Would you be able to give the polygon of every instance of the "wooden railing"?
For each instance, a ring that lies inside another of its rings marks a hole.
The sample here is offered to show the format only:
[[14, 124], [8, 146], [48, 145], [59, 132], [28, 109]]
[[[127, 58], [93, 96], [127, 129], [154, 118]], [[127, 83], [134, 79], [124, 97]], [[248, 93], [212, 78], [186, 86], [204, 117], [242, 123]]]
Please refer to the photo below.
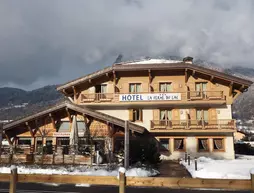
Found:
[[[226, 97], [223, 92], [224, 91], [205, 91], [201, 92], [197, 91], [188, 91], [186, 92], [150, 92], [130, 93], [97, 93], [81, 94], [81, 102], [83, 103], [96, 102], [96, 103], [101, 102], [120, 102], [119, 97], [120, 95], [127, 94], [125, 95], [132, 94], [140, 95], [145, 94], [176, 94], [176, 93], [180, 94], [181, 97], [180, 100], [176, 100], [179, 101], [200, 101], [219, 100], [224, 100], [227, 98]], [[151, 102], [162, 101], [164, 100], [150, 100], [150, 101]], [[150, 102], [148, 101], [146, 101], [144, 102]]]
[[224, 120], [151, 120], [151, 128], [154, 129], [163, 129], [161, 130], [168, 129], [225, 129], [234, 130], [236, 129], [236, 125], [235, 120], [231, 119], [232, 120], [226, 120], [222, 119]]

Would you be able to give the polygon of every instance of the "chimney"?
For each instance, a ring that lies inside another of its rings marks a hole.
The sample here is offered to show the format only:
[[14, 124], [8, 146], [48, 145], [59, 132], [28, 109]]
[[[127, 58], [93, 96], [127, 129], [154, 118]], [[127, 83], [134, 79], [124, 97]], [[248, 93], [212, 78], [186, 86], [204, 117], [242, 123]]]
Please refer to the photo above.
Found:
[[184, 57], [183, 60], [184, 63], [188, 63], [192, 64], [193, 62], [193, 57], [187, 56], [188, 57]]

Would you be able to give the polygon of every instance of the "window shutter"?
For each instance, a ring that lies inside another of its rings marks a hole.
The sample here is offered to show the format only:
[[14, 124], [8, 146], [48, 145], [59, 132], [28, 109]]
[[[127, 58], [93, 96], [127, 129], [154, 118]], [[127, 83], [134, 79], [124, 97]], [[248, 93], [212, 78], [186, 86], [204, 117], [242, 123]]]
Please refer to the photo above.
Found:
[[159, 109], [154, 109], [153, 112], [153, 120], [159, 120], [160, 116], [159, 118], [160, 113]]
[[212, 119], [210, 120], [217, 120], [217, 113], [216, 109], [210, 109], [211, 114], [210, 118]]
[[133, 109], [129, 109], [129, 121], [133, 121]]
[[143, 110], [141, 109], [139, 109], [140, 115], [140, 121], [143, 121]]
[[172, 83], [173, 85], [173, 91], [177, 91], [178, 89], [178, 83]]
[[190, 109], [190, 119], [192, 120], [196, 120], [196, 110], [194, 109]]
[[126, 93], [124, 94], [129, 93], [129, 83], [123, 83], [122, 86], [121, 90], [122, 92], [120, 93]]

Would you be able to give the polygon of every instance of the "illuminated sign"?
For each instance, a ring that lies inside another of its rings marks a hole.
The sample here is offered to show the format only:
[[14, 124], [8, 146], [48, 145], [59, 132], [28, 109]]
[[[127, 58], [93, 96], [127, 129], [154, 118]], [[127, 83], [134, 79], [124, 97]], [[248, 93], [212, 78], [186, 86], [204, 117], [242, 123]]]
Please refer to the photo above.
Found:
[[128, 101], [132, 102], [137, 101], [176, 101], [181, 100], [181, 93], [152, 93], [148, 94], [120, 94], [119, 97], [119, 101], [124, 102], [128, 102]]

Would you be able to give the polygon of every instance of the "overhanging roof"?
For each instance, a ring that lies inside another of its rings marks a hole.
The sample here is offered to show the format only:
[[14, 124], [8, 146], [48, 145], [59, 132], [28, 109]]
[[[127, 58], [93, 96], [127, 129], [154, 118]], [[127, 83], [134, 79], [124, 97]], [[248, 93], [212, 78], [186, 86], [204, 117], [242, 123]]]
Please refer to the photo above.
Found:
[[[66, 101], [62, 103], [55, 106], [51, 107], [46, 110], [37, 113], [33, 115], [22, 118], [18, 120], [13, 121], [4, 125], [3, 127], [3, 131], [13, 129], [20, 125], [27, 123], [25, 122], [33, 121], [41, 117], [48, 116], [51, 112], [53, 115], [53, 113], [68, 109], [69, 109], [80, 114], [84, 114], [92, 117], [99, 120], [105, 121], [110, 123], [124, 128], [125, 124], [125, 121], [121, 119], [93, 110], [89, 108], [77, 105]], [[139, 133], [143, 133], [145, 130], [145, 128], [136, 124], [129, 122], [129, 129]]]
[[161, 70], [180, 69], [194, 71], [199, 73], [206, 74], [213, 76], [217, 78], [229, 81], [240, 85], [244, 85], [248, 87], [253, 83], [252, 81], [238, 77], [221, 72], [189, 63], [179, 62], [177, 63], [169, 63], [157, 64], [159, 63], [151, 64], [129, 64], [125, 65], [119, 64], [114, 64], [113, 66], [109, 67], [103, 69], [77, 79], [66, 83], [58, 87], [57, 90], [61, 91], [70, 87], [75, 86], [93, 79], [96, 78], [100, 77], [108, 73], [123, 71], [131, 71], [152, 70]]

